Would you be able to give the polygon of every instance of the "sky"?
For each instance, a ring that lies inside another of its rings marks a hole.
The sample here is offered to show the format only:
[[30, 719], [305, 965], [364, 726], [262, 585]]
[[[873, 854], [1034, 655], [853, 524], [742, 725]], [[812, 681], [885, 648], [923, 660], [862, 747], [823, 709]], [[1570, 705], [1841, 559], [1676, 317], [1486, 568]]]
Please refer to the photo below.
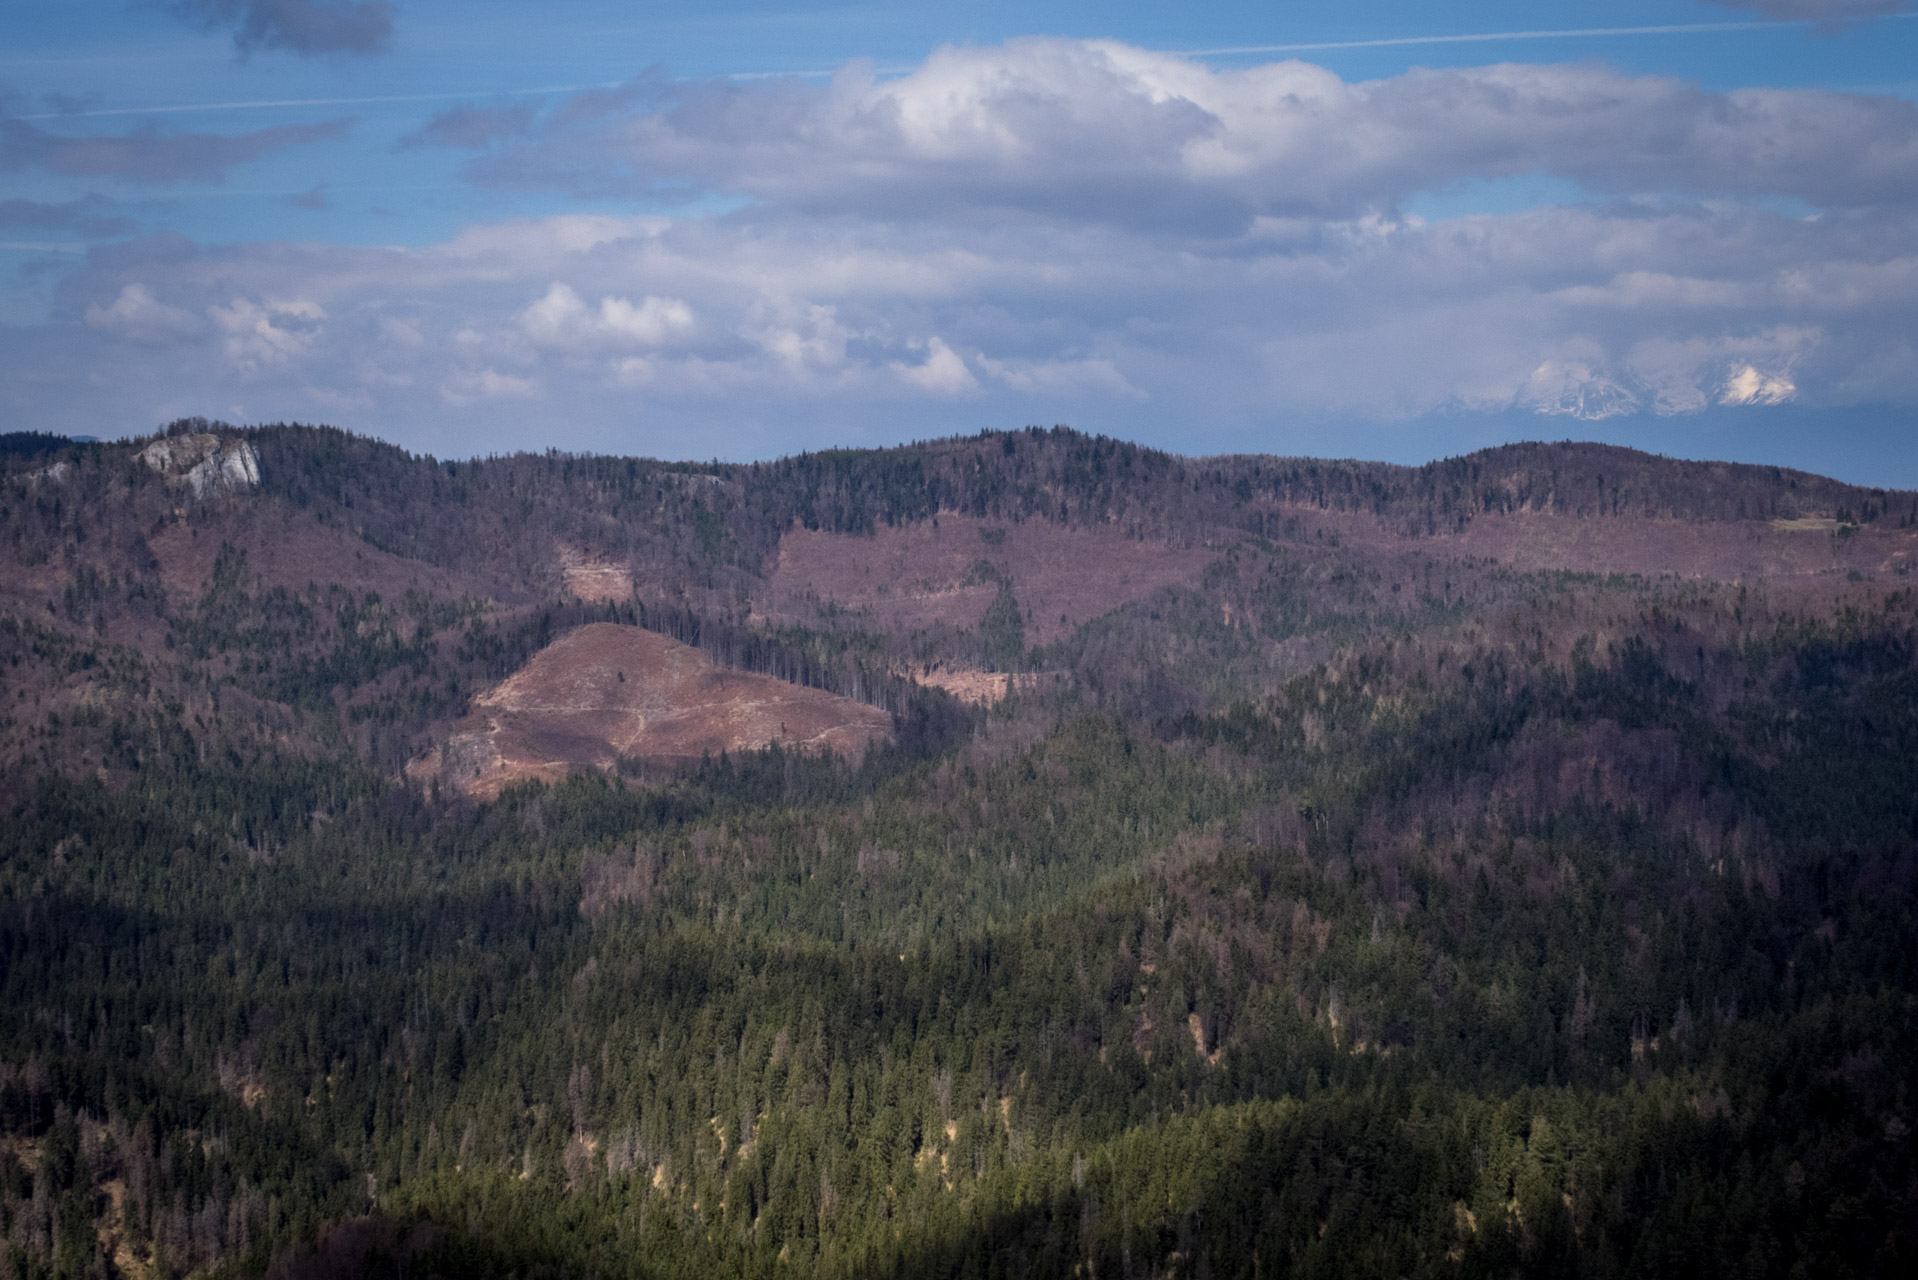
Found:
[[178, 417], [331, 423], [444, 458], [543, 448], [733, 461], [1055, 422], [1191, 454], [1254, 452], [1423, 461], [1515, 439], [1601, 439], [1670, 454], [1794, 465], [1868, 484], [1918, 487], [1918, 15], [1911, 0], [1510, 0], [1215, 3], [821, 4], [712, 0], [9, 0], [0, 13], [0, 429], [139, 435]]

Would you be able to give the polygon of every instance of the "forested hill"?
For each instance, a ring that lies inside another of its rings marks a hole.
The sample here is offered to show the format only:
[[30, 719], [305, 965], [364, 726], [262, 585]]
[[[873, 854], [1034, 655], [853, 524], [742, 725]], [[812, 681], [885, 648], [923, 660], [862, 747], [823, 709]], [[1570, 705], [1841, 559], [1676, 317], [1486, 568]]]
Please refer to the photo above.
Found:
[[[1442, 518], [1533, 509], [1582, 516], [1651, 516], [1714, 521], [1845, 514], [1866, 524], [1895, 505], [1894, 515], [1912, 515], [1911, 500], [1785, 468], [1667, 459], [1616, 446], [1571, 443], [1506, 445], [1421, 466], [1249, 455], [1190, 459], [1064, 428], [1033, 429], [883, 449], [826, 451], [750, 465], [700, 465], [560, 454], [523, 455], [438, 465], [478, 494], [549, 484], [615, 487], [624, 479], [705, 476], [737, 487], [740, 516], [779, 534], [793, 523], [834, 532], [864, 532], [952, 511], [999, 519], [1043, 518], [1078, 524], [1128, 523], [1172, 529], [1194, 517], [1241, 527], [1258, 512], [1300, 504], [1368, 512], [1412, 525]], [[258, 428], [246, 434], [276, 462], [282, 490], [302, 504], [334, 500], [407, 510], [436, 504], [419, 488], [435, 464], [382, 444], [323, 428]]]
[[[1682, 462], [1597, 445], [1515, 445], [1421, 467], [1256, 457], [1187, 459], [1055, 428], [733, 466], [544, 454], [445, 463], [325, 427], [234, 428], [196, 420], [123, 444], [0, 436], [0, 1276], [628, 1276], [1909, 1275], [1918, 1261], [1918, 594], [1918, 498], [1778, 469]], [[766, 735], [698, 758], [647, 756], [645, 734], [697, 697], [703, 735], [783, 696], [862, 749], [838, 756], [762, 714]], [[536, 768], [516, 775], [487, 753], [512, 739]]]
[[[1539, 511], [1581, 516], [1632, 516], [1721, 521], [1825, 516], [1860, 522], [1918, 514], [1912, 494], [1862, 488], [1786, 468], [1669, 459], [1615, 446], [1570, 443], [1507, 445], [1418, 467], [1366, 462], [1248, 456], [1189, 459], [1110, 439], [1053, 427], [884, 449], [826, 451], [761, 464], [704, 466], [550, 453], [441, 464], [439, 470], [465, 479], [464, 493], [494, 495], [551, 486], [617, 490], [642, 478], [653, 485], [706, 478], [714, 497], [737, 495], [735, 536], [755, 547], [798, 523], [809, 529], [861, 533], [953, 511], [1002, 520], [1038, 518], [1080, 525], [1119, 523], [1141, 531], [1176, 532], [1212, 525], [1244, 529], [1271, 512], [1302, 505], [1371, 513], [1415, 532], [1489, 512]], [[252, 436], [270, 458], [284, 457], [285, 492], [302, 504], [334, 500], [414, 512], [437, 505], [421, 487], [435, 465], [383, 445], [319, 428], [259, 428]]]
[[[1189, 459], [1063, 428], [996, 433], [889, 449], [827, 451], [753, 465], [705, 465], [548, 452], [443, 463], [331, 428], [284, 426], [243, 429], [188, 419], [169, 429], [174, 434], [209, 432], [249, 443], [261, 456], [261, 493], [385, 549], [524, 590], [538, 590], [553, 537], [653, 560], [669, 574], [680, 556], [763, 571], [790, 527], [861, 534], [954, 512], [997, 521], [1039, 519], [1076, 527], [1120, 526], [1135, 536], [1206, 538], [1226, 529], [1270, 535], [1280, 515], [1302, 508], [1369, 514], [1406, 536], [1457, 530], [1481, 515], [1533, 512], [1580, 518], [1659, 518], [1715, 522], [1815, 518], [1867, 526], [1886, 517], [1903, 526], [1918, 518], [1918, 495], [1853, 486], [1785, 468], [1668, 459], [1608, 445], [1513, 444], [1413, 468], [1381, 463], [1247, 456]], [[153, 499], [165, 487], [132, 461], [143, 442], [60, 446], [60, 438], [20, 432], [0, 452], [15, 480], [66, 465], [109, 484], [138, 478]], [[32, 521], [15, 512], [9, 522], [20, 554], [33, 556]]]

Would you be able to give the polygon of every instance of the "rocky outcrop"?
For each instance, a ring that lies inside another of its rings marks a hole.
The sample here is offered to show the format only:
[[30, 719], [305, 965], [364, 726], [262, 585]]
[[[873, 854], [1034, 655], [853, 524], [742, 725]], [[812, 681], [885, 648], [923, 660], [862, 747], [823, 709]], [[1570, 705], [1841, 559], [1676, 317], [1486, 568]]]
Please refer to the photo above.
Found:
[[195, 499], [219, 493], [241, 491], [260, 485], [260, 470], [258, 454], [250, 443], [209, 433], [164, 436], [145, 448], [139, 456], [150, 468], [190, 491]]

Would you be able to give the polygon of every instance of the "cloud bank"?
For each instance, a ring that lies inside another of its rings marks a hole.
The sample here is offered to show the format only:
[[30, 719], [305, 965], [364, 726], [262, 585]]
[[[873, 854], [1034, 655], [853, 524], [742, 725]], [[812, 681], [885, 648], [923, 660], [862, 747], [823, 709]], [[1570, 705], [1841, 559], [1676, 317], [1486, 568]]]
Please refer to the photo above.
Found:
[[1908, 201], [1918, 195], [1918, 106], [1898, 98], [1759, 88], [1718, 95], [1668, 77], [1630, 76], [1598, 64], [1418, 70], [1385, 80], [1354, 83], [1300, 60], [1229, 71], [1108, 41], [1028, 39], [993, 48], [941, 49], [910, 75], [881, 82], [855, 66], [829, 83], [674, 85], [646, 76], [619, 90], [579, 94], [537, 120], [525, 109], [462, 108], [435, 118], [418, 139], [480, 150], [470, 173], [480, 182], [593, 196], [712, 192], [751, 197], [781, 208], [882, 218], [949, 218], [998, 213], [1230, 232], [1259, 217], [1345, 218], [1460, 179], [1550, 174], [1606, 195], [1657, 192], [1736, 197], [1782, 193], [1829, 207]]
[[[1284, 447], [1261, 432], [1302, 419], [1409, 423], [1436, 414], [1533, 413], [1547, 434], [1627, 415], [1681, 415], [1778, 405], [1918, 404], [1918, 109], [1898, 98], [1770, 89], [1721, 93], [1590, 65], [1503, 65], [1352, 83], [1300, 61], [1229, 72], [1109, 42], [1024, 40], [993, 48], [943, 50], [897, 80], [850, 68], [830, 84], [681, 85], [646, 76], [619, 90], [574, 95], [546, 110], [465, 108], [438, 118], [408, 144], [468, 149], [475, 181], [587, 194], [725, 198], [728, 211], [641, 216], [574, 215], [489, 224], [419, 249], [273, 243], [210, 247], [167, 236], [99, 246], [58, 287], [54, 323], [0, 353], [0, 410], [43, 425], [140, 430], [175, 412], [335, 420], [449, 454], [550, 439], [582, 447], [733, 456], [1033, 420], [1135, 434], [1199, 427], [1242, 448]], [[1415, 213], [1421, 197], [1543, 176], [1572, 186], [1562, 203], [1428, 220]]]

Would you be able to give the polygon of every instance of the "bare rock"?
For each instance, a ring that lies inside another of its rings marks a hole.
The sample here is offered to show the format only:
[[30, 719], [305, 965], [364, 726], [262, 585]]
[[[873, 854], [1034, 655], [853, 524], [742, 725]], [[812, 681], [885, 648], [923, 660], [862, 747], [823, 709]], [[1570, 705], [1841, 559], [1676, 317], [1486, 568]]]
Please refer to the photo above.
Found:
[[260, 470], [258, 454], [250, 443], [209, 433], [163, 436], [141, 452], [140, 457], [151, 468], [173, 482], [187, 488], [195, 499], [218, 493], [239, 492], [260, 485]]

